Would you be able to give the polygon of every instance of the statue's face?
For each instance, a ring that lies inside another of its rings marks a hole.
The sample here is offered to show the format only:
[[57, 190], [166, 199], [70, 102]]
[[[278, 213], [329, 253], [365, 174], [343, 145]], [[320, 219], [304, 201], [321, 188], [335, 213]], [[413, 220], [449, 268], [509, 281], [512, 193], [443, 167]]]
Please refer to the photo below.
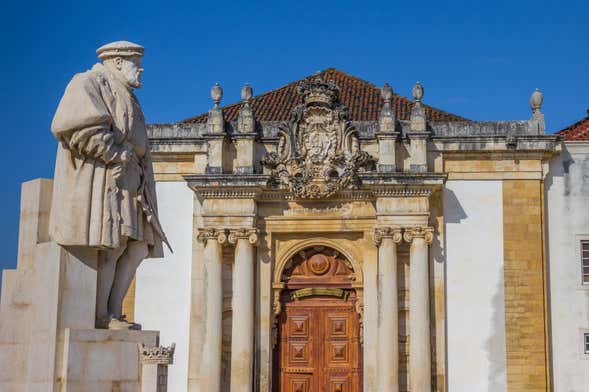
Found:
[[118, 58], [121, 60], [117, 62], [117, 67], [122, 75], [125, 81], [129, 87], [137, 89], [137, 88], [141, 88], [142, 84], [141, 79], [141, 75], [144, 70], [141, 65], [141, 56], [134, 56], [132, 57]]

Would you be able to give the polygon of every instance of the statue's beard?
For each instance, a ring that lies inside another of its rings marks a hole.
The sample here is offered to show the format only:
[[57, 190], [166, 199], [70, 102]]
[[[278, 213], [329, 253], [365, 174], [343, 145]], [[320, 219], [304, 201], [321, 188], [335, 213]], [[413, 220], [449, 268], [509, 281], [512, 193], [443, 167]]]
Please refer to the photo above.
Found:
[[128, 85], [133, 88], [141, 88], [142, 84], [141, 79], [141, 74], [140, 72], [136, 72], [130, 75], [125, 75], [127, 82]]
[[135, 88], [136, 89], [141, 87], [142, 86], [141, 77], [141, 72], [136, 68], [132, 67], [130, 68], [126, 68], [128, 69], [123, 68], [122, 73], [127, 85], [131, 88]]

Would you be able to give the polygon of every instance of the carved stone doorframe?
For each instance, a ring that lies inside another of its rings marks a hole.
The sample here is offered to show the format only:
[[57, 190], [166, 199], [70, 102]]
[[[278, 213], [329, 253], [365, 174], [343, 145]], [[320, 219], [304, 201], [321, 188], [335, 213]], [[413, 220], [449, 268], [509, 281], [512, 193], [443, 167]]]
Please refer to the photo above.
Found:
[[281, 301], [281, 293], [286, 287], [283, 277], [285, 271], [289, 266], [293, 257], [300, 252], [313, 247], [324, 247], [332, 249], [342, 255], [349, 264], [350, 269], [353, 271], [353, 277], [350, 289], [356, 291], [356, 310], [359, 318], [360, 336], [361, 342], [363, 335], [363, 307], [364, 309], [363, 293], [364, 283], [362, 266], [359, 262], [359, 257], [343, 247], [339, 241], [322, 237], [300, 240], [277, 256], [272, 280], [272, 317], [271, 324], [272, 348], [274, 348], [277, 342], [278, 322], [280, 314], [282, 310]]

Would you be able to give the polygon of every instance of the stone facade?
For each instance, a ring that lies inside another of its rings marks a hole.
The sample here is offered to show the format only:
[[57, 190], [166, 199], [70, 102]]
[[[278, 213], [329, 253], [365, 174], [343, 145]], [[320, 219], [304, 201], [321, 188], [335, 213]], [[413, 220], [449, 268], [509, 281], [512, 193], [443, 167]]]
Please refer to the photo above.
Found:
[[547, 257], [549, 268], [550, 329], [551, 357], [551, 374], [554, 390], [589, 390], [589, 362], [583, 346], [584, 334], [589, 333], [589, 285], [583, 283], [581, 274], [583, 270], [582, 263], [581, 241], [589, 241], [589, 215], [585, 212], [589, 201], [589, 140], [589, 134], [586, 130], [589, 120], [585, 119], [578, 126], [585, 125], [584, 134], [579, 132], [563, 143], [562, 153], [550, 161], [550, 170], [545, 182], [546, 216]]
[[[182, 379], [181, 390], [269, 391], [282, 380], [277, 365], [276, 337], [281, 334], [284, 298], [290, 287], [285, 275], [292, 256], [313, 247], [334, 249], [348, 259], [354, 275], [353, 287], [362, 333], [362, 391], [399, 390], [550, 390], [552, 383], [547, 269], [543, 188], [550, 161], [560, 152], [558, 137], [545, 134], [539, 93], [533, 93], [531, 121], [475, 122], [437, 111], [423, 103], [423, 85], [415, 85], [413, 103], [397, 95], [387, 85], [381, 89], [367, 83], [364, 91], [377, 94], [366, 115], [354, 103], [351, 84], [359, 80], [332, 69], [257, 97], [244, 87], [242, 103], [220, 108], [221, 92], [213, 88], [214, 107], [209, 114], [172, 124], [154, 124], [149, 127], [156, 180], [162, 184], [187, 185], [194, 193], [194, 206], [184, 211], [193, 215], [191, 270], [190, 307], [181, 312], [190, 312], [186, 371], [173, 374]], [[181, 335], [185, 332], [172, 327], [162, 332]], [[247, 233], [255, 233], [257, 240], [250, 240]]]
[[546, 391], [549, 385], [546, 288], [547, 290], [543, 229], [543, 182], [535, 180], [510, 180], [503, 183], [504, 275], [505, 313], [506, 330], [507, 386], [510, 391]]
[[[124, 303], [126, 315], [161, 333], [163, 347], [156, 332], [93, 330], [95, 274], [91, 255], [73, 253], [52, 243], [48, 229], [51, 181], [42, 180], [27, 184], [23, 193], [18, 268], [3, 273], [0, 325], [0, 354], [7, 365], [0, 374], [0, 390], [74, 390], [83, 384], [101, 390], [185, 391], [305, 391], [326, 386], [335, 391], [519, 391], [586, 390], [586, 354], [582, 352], [581, 336], [589, 331], [585, 285], [580, 284], [579, 241], [589, 241], [589, 227], [582, 210], [589, 194], [585, 179], [589, 153], [584, 144], [563, 143], [558, 135], [546, 134], [541, 92], [532, 93], [530, 121], [474, 122], [424, 104], [424, 86], [418, 82], [412, 90], [413, 100], [398, 96], [388, 84], [380, 88], [331, 68], [258, 97], [247, 84], [240, 103], [222, 107], [223, 90], [219, 84], [211, 88], [212, 107], [207, 113], [178, 123], [148, 125], [160, 219], [176, 252], [166, 252], [164, 260], [142, 263]], [[106, 356], [117, 358], [105, 372], [97, 363]]]

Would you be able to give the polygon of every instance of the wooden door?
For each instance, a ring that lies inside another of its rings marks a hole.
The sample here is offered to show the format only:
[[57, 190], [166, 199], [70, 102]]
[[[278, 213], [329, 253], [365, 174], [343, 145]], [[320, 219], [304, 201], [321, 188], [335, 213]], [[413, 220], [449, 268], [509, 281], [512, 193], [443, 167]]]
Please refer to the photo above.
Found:
[[286, 303], [281, 317], [279, 351], [280, 365], [278, 371], [280, 391], [287, 392], [360, 392], [361, 376], [361, 358], [358, 316], [355, 310], [353, 300], [328, 297], [313, 297]]

